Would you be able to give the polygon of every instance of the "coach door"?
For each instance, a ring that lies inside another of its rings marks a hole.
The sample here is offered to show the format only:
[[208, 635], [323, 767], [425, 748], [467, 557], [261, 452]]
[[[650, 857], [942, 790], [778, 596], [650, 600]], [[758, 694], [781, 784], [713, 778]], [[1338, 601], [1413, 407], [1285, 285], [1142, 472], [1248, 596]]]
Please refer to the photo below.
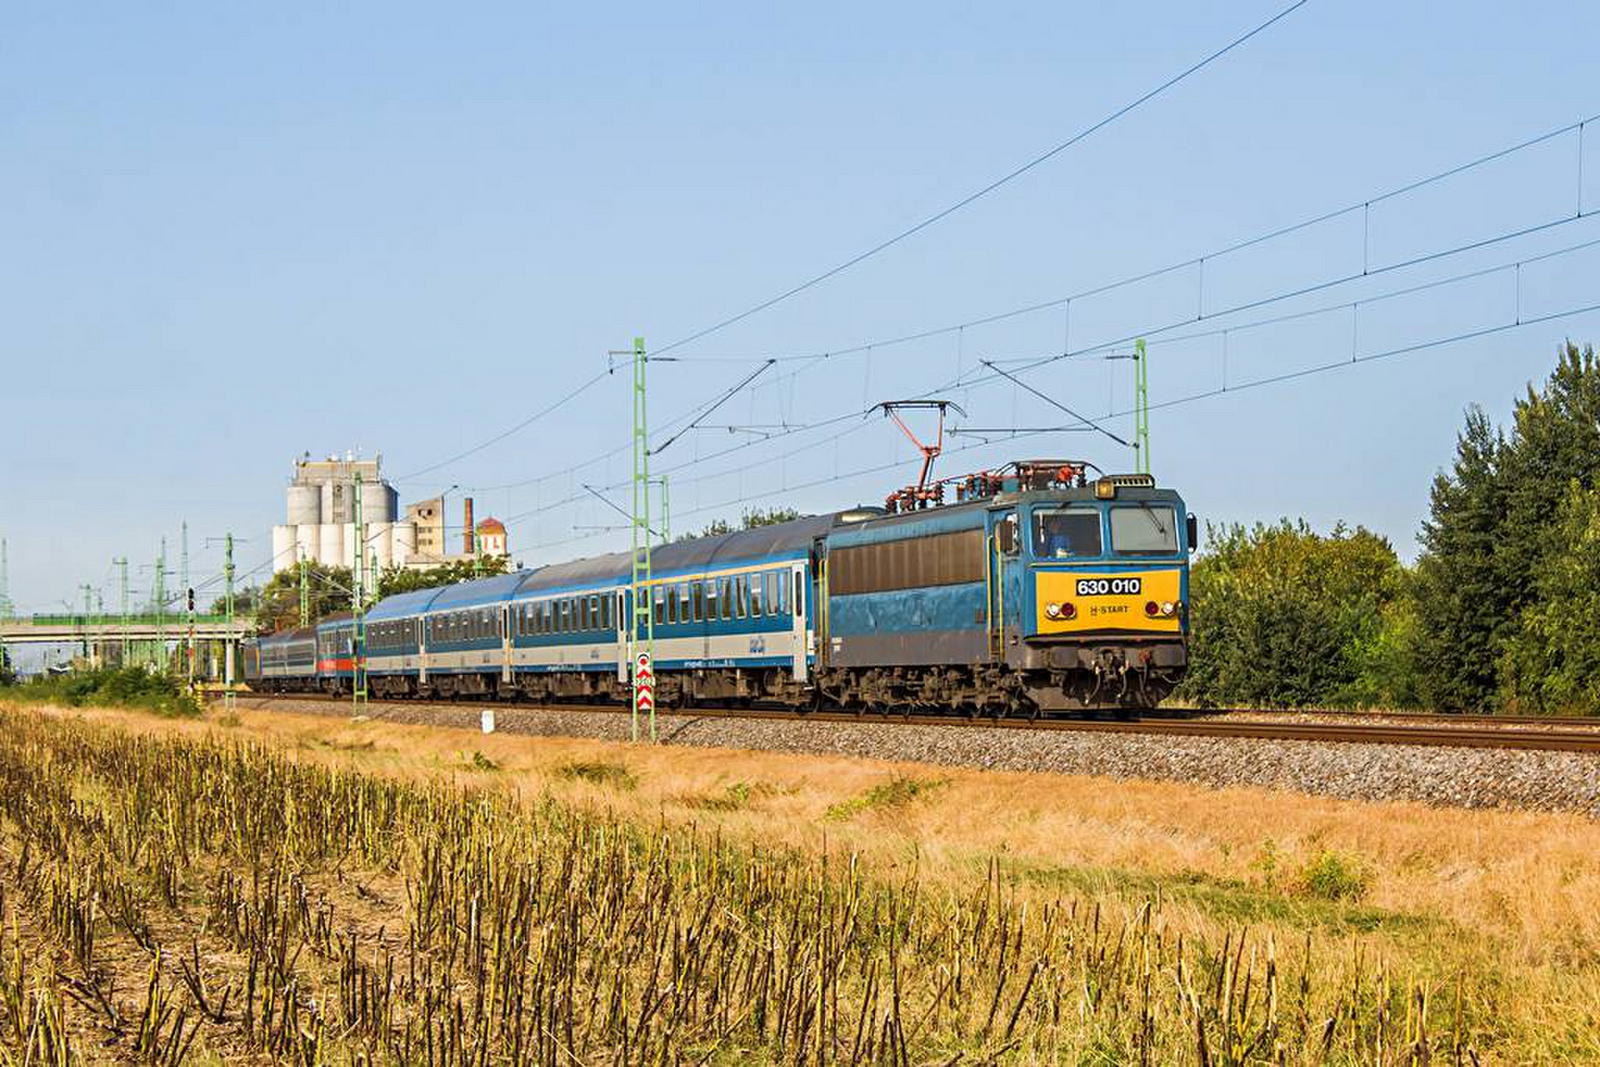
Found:
[[428, 618], [424, 616], [417, 619], [417, 634], [419, 685], [425, 685], [428, 678]]
[[502, 646], [502, 682], [508, 685], [513, 681], [512, 636], [512, 608], [509, 603], [502, 606], [501, 624]]
[[808, 681], [808, 615], [806, 607], [806, 579], [804, 562], [793, 564], [789, 580], [791, 587], [793, 628], [792, 637], [792, 664], [795, 681]]
[[616, 678], [619, 683], [627, 683], [629, 679], [629, 668], [631, 660], [631, 653], [628, 647], [629, 631], [629, 617], [627, 613], [627, 590], [617, 589], [614, 594], [615, 600], [615, 609], [614, 613], [616, 648]]

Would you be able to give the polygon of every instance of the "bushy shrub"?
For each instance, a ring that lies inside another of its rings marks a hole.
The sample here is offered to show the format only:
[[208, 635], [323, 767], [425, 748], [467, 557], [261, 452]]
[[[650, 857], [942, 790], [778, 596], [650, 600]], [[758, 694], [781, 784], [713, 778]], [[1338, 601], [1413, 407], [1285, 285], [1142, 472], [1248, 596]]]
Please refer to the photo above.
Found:
[[5, 689], [4, 696], [21, 702], [52, 703], [68, 706], [115, 706], [141, 709], [168, 717], [196, 717], [204, 710], [196, 699], [183, 691], [177, 680], [168, 675], [151, 673], [137, 668], [112, 669], [108, 668], [38, 678]]

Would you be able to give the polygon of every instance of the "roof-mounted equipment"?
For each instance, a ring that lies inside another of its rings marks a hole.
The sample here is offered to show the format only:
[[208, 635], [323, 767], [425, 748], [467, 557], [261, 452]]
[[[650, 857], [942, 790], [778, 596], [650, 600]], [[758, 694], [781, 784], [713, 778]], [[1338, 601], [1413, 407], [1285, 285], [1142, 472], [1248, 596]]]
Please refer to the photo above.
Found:
[[1156, 484], [1154, 477], [1149, 474], [1140, 473], [1138, 474], [1125, 474], [1103, 475], [1095, 481], [1095, 494], [1098, 499], [1114, 499], [1121, 488], [1135, 488], [1154, 489]]

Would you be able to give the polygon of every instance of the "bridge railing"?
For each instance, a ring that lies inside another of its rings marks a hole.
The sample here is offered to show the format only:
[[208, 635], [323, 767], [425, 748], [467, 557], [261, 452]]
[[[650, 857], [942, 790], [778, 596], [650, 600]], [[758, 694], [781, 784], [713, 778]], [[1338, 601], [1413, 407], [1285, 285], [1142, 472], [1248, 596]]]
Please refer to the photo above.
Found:
[[[185, 613], [170, 613], [159, 616], [152, 614], [130, 615], [125, 618], [119, 614], [93, 615], [71, 614], [36, 614], [26, 617], [0, 618], [0, 622], [13, 625], [26, 624], [36, 626], [85, 628], [120, 627], [125, 623], [130, 627], [149, 628], [160, 625], [177, 629], [187, 626], [189, 619]], [[196, 625], [226, 625], [228, 616], [220, 614], [197, 614], [194, 618]], [[245, 616], [235, 616], [235, 625], [247, 626], [250, 620]]]

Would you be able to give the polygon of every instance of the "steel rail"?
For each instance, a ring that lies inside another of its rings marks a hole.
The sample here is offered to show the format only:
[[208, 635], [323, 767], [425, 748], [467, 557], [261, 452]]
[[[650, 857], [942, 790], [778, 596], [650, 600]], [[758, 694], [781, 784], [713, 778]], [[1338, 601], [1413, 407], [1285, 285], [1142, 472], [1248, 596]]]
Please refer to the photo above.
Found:
[[[663, 716], [687, 719], [729, 719], [954, 727], [963, 726], [1064, 732], [1155, 735], [1226, 739], [1286, 740], [1316, 742], [1600, 753], [1600, 729], [1577, 729], [1560, 726], [1545, 729], [1483, 728], [1477, 725], [1443, 725], [1322, 723], [1146, 717], [1124, 720], [1086, 719], [1040, 719], [860, 713], [835, 711], [799, 712], [766, 708], [699, 708], [662, 710]], [[463, 711], [478, 707], [512, 711], [540, 711], [627, 714], [626, 706], [606, 704], [513, 704], [494, 699], [473, 701], [405, 700], [384, 701], [380, 704], [394, 708], [444, 708]], [[331, 702], [339, 699], [320, 694], [262, 694], [248, 694], [250, 700]]]

